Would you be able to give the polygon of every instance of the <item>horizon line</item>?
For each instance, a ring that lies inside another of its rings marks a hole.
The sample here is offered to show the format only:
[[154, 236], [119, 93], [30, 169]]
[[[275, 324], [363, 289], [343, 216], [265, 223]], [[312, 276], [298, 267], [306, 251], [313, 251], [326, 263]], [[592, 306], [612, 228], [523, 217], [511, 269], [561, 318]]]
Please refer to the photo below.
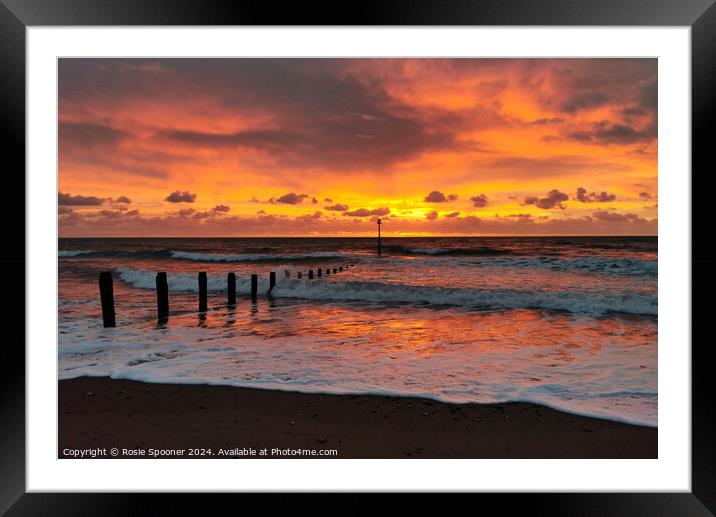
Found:
[[[58, 239], [233, 239], [248, 239], [252, 238], [271, 239], [289, 239], [293, 238], [312, 239], [376, 239], [377, 236], [367, 236], [363, 235], [351, 236], [317, 236], [313, 235], [279, 236], [268, 236], [264, 235], [256, 236], [245, 235], [241, 236], [160, 236], [144, 235], [146, 236], [58, 236]], [[442, 235], [386, 236], [384, 235], [380, 238], [401, 239], [434, 238], [548, 238], [573, 238], [577, 237], [602, 238], [647, 237], [658, 238], [658, 235], [644, 234], [619, 234], [615, 235], [601, 234], [552, 234], [504, 235]]]

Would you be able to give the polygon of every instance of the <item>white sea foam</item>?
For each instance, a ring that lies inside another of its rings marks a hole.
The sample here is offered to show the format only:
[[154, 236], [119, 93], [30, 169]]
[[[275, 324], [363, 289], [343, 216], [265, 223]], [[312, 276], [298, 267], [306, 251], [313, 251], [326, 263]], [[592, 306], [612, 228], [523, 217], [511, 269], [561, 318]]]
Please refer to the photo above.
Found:
[[[353, 316], [344, 321], [339, 313], [322, 320], [312, 311], [306, 315], [310, 322], [300, 319], [291, 323], [305, 330], [285, 336], [283, 331], [289, 319], [296, 316], [295, 307], [271, 310], [271, 316], [258, 320], [247, 311], [230, 314], [239, 320], [228, 327], [220, 324], [230, 315], [221, 312], [209, 315], [218, 326], [203, 328], [184, 320], [172, 319], [163, 333], [153, 333], [146, 326], [126, 324], [115, 329], [89, 328], [79, 325], [60, 334], [60, 379], [99, 376], [159, 383], [208, 384], [318, 393], [416, 396], [454, 403], [524, 401], [546, 405], [569, 412], [651, 426], [657, 425], [656, 362], [655, 344], [626, 347], [618, 344], [619, 338], [610, 334], [601, 334], [599, 346], [594, 345], [594, 322], [558, 320], [556, 326], [571, 321], [570, 331], [563, 342], [540, 339], [541, 324], [518, 318], [512, 324], [516, 331], [503, 337], [500, 346], [494, 346], [490, 331], [499, 318], [468, 316], [450, 322], [473, 330], [462, 343], [450, 341], [451, 328], [436, 327], [427, 344], [420, 339], [405, 347], [403, 334], [393, 335], [388, 328], [377, 340], [352, 331]], [[425, 324], [425, 314], [414, 313], [416, 319], [403, 321], [411, 329], [415, 323]], [[344, 330], [332, 339], [327, 336], [339, 329]], [[626, 323], [610, 331], [625, 331]]]
[[[658, 273], [658, 262], [654, 260], [647, 260], [631, 258], [591, 257], [568, 258], [554, 257], [483, 257], [463, 256], [452, 254], [447, 258], [445, 250], [425, 252], [421, 259], [436, 264], [506, 268], [525, 269], [548, 270], [559, 272], [594, 273], [621, 276], [640, 276], [655, 277]], [[404, 260], [398, 257], [392, 257], [387, 260], [399, 261]]]
[[342, 258], [344, 254], [333, 252], [318, 252], [306, 253], [298, 255], [282, 254], [263, 254], [259, 253], [247, 254], [219, 254], [192, 252], [172, 250], [169, 254], [174, 258], [185, 260], [209, 262], [250, 262], [273, 261], [291, 261], [306, 260], [326, 258]]
[[[415, 304], [439, 306], [451, 306], [469, 309], [511, 309], [526, 308], [555, 310], [594, 315], [601, 315], [609, 313], [624, 313], [650, 315], [658, 315], [658, 304], [655, 296], [640, 293], [620, 294], [581, 292], [576, 290], [564, 291], [545, 291], [533, 290], [461, 288], [411, 285], [376, 282], [349, 281], [341, 282], [318, 280], [313, 281], [280, 278], [271, 295], [277, 298], [298, 298], [321, 301], [354, 301]], [[120, 279], [134, 287], [144, 289], [154, 289], [156, 273], [147, 271], [127, 268], [117, 269]], [[199, 291], [196, 274], [169, 273], [167, 277], [169, 290], [192, 292]], [[207, 289], [213, 291], [223, 291], [226, 287], [225, 276], [209, 275], [207, 279]], [[237, 294], [250, 294], [250, 278], [238, 277], [236, 284]], [[263, 277], [259, 283], [259, 291], [268, 290], [268, 281]]]
[[73, 257], [85, 254], [89, 254], [94, 253], [90, 250], [59, 250], [58, 253], [58, 258], [67, 257]]

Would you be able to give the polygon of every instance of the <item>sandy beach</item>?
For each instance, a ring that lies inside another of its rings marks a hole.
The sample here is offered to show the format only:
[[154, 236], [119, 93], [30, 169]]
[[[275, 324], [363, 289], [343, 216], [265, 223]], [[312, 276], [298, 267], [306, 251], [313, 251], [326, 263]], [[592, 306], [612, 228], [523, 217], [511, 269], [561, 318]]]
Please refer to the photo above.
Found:
[[118, 457], [150, 457], [153, 452], [165, 457], [250, 458], [324, 457], [347, 458], [657, 458], [658, 429], [575, 415], [528, 403], [478, 404], [448, 404], [426, 399], [361, 395], [324, 395], [205, 385], [154, 384], [105, 378], [78, 378], [59, 381], [59, 458], [77, 457], [81, 451], [99, 450], [98, 458], [112, 458], [111, 449], [118, 448]]

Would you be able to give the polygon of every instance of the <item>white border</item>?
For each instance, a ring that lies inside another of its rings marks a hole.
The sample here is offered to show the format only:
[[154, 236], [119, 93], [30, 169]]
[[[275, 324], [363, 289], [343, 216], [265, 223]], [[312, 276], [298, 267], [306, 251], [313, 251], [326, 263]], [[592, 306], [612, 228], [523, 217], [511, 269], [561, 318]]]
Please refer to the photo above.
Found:
[[[30, 27], [27, 33], [27, 272], [27, 491], [186, 491], [350, 489], [366, 490], [605, 491], [690, 491], [690, 401], [690, 247], [690, 29], [686, 27], [662, 28], [309, 28], [78, 28]], [[603, 57], [659, 57], [659, 304], [659, 460], [246, 460], [123, 460], [105, 461], [57, 460], [56, 361], [56, 125], [57, 57], [77, 56], [328, 56]]]

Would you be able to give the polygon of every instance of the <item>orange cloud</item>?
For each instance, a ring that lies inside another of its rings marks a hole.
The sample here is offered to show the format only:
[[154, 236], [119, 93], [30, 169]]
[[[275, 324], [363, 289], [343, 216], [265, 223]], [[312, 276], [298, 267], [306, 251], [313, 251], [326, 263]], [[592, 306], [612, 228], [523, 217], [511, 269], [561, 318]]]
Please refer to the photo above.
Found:
[[[369, 235], [375, 230], [371, 218], [385, 217], [385, 235], [576, 234], [656, 234], [656, 207], [643, 202], [657, 198], [657, 60], [650, 59], [63, 59], [59, 62], [59, 222], [62, 236], [123, 235]], [[192, 203], [192, 209], [173, 211], [177, 203]]]

